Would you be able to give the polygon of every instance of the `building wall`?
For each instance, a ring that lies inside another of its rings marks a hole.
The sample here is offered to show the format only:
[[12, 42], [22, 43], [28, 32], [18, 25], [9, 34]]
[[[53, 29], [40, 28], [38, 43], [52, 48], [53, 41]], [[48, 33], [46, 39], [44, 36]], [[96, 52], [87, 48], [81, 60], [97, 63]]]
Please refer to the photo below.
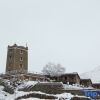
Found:
[[77, 77], [75, 79], [78, 85], [79, 83], [80, 85], [80, 78], [77, 74], [75, 77]]
[[7, 58], [6, 67], [6, 72], [17, 71], [17, 72], [22, 71], [24, 71], [24, 69], [27, 73], [28, 69], [28, 48], [27, 47], [17, 46], [16, 44], [12, 46], [8, 46]]
[[81, 85], [88, 87], [92, 87], [92, 83], [91, 80], [86, 79], [82, 79], [80, 82]]
[[100, 83], [95, 84], [91, 85], [94, 87], [92, 88], [100, 89]]
[[[68, 75], [70, 74], [67, 75], [66, 73], [66, 75], [62, 75], [58, 77], [55, 78], [54, 76], [54, 78], [56, 81], [63, 82], [65, 84], [69, 83], [70, 84], [80, 84], [80, 79], [77, 74]], [[58, 80], [56, 80], [56, 79], [57, 79]]]

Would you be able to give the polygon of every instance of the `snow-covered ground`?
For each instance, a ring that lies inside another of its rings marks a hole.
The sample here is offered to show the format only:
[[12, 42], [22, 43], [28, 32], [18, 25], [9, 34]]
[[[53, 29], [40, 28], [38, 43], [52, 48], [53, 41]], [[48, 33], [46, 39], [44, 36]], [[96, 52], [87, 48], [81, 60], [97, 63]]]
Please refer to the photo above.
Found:
[[77, 84], [70, 85], [64, 84], [63, 85], [64, 89], [67, 90], [75, 90], [88, 89], [93, 89], [93, 87], [87, 87], [81, 86]]
[[[20, 99], [23, 100], [39, 100], [41, 99], [36, 98], [30, 98], [26, 99]], [[41, 100], [45, 100], [46, 99], [42, 99]]]
[[28, 87], [32, 85], [33, 86], [39, 82], [36, 81], [23, 81], [23, 83], [16, 88], [18, 89], [22, 89], [20, 88]]
[[84, 89], [80, 86], [75, 84], [76, 85], [71, 85], [63, 84], [64, 89], [67, 90], [65, 89], [69, 90], [67, 89], [73, 90], [80, 89]]
[[[58, 98], [57, 100], [59, 100], [59, 98], [65, 98], [65, 100], [69, 100], [74, 96], [70, 93], [65, 93], [53, 95], [54, 94], [48, 94], [38, 91], [29, 91], [31, 92], [18, 91], [18, 89], [25, 87], [27, 87], [33, 85], [33, 86], [39, 82], [37, 81], [26, 81], [22, 82], [22, 84], [18, 86], [17, 87], [15, 90], [14, 94], [10, 94], [2, 90], [5, 88], [2, 86], [0, 86], [0, 100], [16, 100], [14, 99], [28, 94], [35, 93], [39, 94], [43, 94], [51, 96], [54, 96]], [[68, 85], [64, 84], [63, 87], [64, 85], [64, 89], [82, 89], [82, 87], [78, 85]], [[41, 100], [38, 98], [29, 98], [27, 99], [20, 99], [23, 100]]]
[[[15, 100], [15, 98], [26, 95], [26, 94], [35, 93], [41, 94], [45, 94], [46, 93], [38, 92], [33, 91], [35, 92], [27, 92], [19, 91], [15, 91], [15, 93], [14, 94], [10, 94], [6, 92], [3, 91], [3, 88], [5, 87], [1, 86], [0, 87], [0, 100]], [[59, 98], [67, 98], [66, 99], [66, 100], [70, 100], [72, 96], [73, 97], [74, 96], [69, 93], [64, 93], [62, 94], [52, 95], [50, 96], [54, 96], [58, 97], [58, 99], [57, 100], [59, 100]], [[23, 100], [41, 100], [38, 98], [28, 98], [26, 99], [20, 99]], [[49, 95], [51, 94], [47, 94], [45, 95]], [[46, 99], [41, 99], [44, 100]]]
[[[55, 96], [59, 98], [63, 98], [61, 97], [66, 98], [66, 100], [70, 100], [71, 97], [73, 97], [70, 93], [66, 93], [54, 95], [52, 94], [48, 94], [38, 91], [29, 91], [31, 92], [18, 91], [18, 89], [25, 87], [27, 87], [33, 85], [33, 87], [36, 83], [37, 85], [37, 81], [24, 81], [23, 83], [16, 88], [14, 94], [10, 94], [4, 91], [3, 92], [4, 86], [0, 86], [0, 100], [16, 100], [14, 99], [28, 94], [34, 93], [43, 94], [51, 96]], [[38, 98], [29, 98], [27, 99], [20, 99], [23, 100], [41, 100]], [[58, 100], [58, 99], [57, 98], [57, 100]]]
[[72, 94], [68, 93], [64, 93], [60, 94], [55, 95], [59, 98], [66, 98], [64, 99], [69, 100], [74, 96]]

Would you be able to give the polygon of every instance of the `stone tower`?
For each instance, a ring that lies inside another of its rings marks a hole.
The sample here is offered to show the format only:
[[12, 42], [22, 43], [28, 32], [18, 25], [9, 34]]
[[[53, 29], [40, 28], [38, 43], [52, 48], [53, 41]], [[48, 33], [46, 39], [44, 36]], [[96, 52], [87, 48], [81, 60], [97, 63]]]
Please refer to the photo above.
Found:
[[20, 46], [19, 46], [16, 44], [12, 45], [14, 46], [10, 46], [8, 45], [7, 59], [6, 66], [6, 73], [27, 73], [28, 69], [28, 47]]

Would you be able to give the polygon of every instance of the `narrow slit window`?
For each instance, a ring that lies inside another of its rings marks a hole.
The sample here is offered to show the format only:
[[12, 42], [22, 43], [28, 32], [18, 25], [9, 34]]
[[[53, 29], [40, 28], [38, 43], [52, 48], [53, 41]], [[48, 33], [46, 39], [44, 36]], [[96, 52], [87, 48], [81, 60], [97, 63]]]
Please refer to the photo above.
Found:
[[23, 61], [23, 57], [20, 57], [20, 61]]
[[20, 68], [22, 69], [23, 68], [23, 64], [20, 64]]
[[9, 56], [10, 61], [12, 58], [12, 56]]
[[20, 54], [23, 54], [23, 50], [20, 50]]

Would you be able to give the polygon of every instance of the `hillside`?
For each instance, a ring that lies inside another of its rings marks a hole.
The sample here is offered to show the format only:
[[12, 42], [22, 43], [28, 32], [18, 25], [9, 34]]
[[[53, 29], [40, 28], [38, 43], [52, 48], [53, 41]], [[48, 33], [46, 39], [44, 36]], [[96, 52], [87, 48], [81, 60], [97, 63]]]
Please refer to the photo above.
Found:
[[88, 72], [87, 72], [80, 74], [80, 77], [83, 78], [90, 78], [91, 79], [93, 83], [100, 83], [100, 66], [98, 67], [95, 68], [95, 69]]
[[[56, 100], [54, 99], [59, 100], [81, 100], [79, 99], [84, 100], [92, 100], [88, 98], [84, 96], [84, 95], [81, 89], [82, 89], [81, 87], [77, 86], [65, 85], [61, 83], [50, 82], [46, 82], [30, 81], [24, 81], [19, 83], [21, 84], [15, 84], [17, 85], [13, 88], [12, 88], [13, 86], [9, 84], [10, 83], [6, 80], [4, 80], [0, 79], [0, 100], [40, 100], [40, 99], [44, 100], [46, 99], [51, 100], [49, 99]], [[54, 90], [58, 87], [54, 87], [58, 85], [62, 85], [63, 86], [63, 90], [61, 86], [59, 89], [59, 91], [57, 91], [57, 88], [56, 91], [58, 93], [54, 94], [56, 93], [49, 93], [50, 91], [48, 93], [44, 92], [43, 93], [43, 89], [46, 89], [47, 87], [47, 90], [51, 90], [50, 89]], [[45, 84], [46, 88], [44, 86]], [[76, 98], [78, 99], [73, 99]], [[10, 92], [9, 90], [10, 88]], [[38, 89], [40, 90], [37, 90]], [[11, 92], [12, 91], [14, 92]]]

